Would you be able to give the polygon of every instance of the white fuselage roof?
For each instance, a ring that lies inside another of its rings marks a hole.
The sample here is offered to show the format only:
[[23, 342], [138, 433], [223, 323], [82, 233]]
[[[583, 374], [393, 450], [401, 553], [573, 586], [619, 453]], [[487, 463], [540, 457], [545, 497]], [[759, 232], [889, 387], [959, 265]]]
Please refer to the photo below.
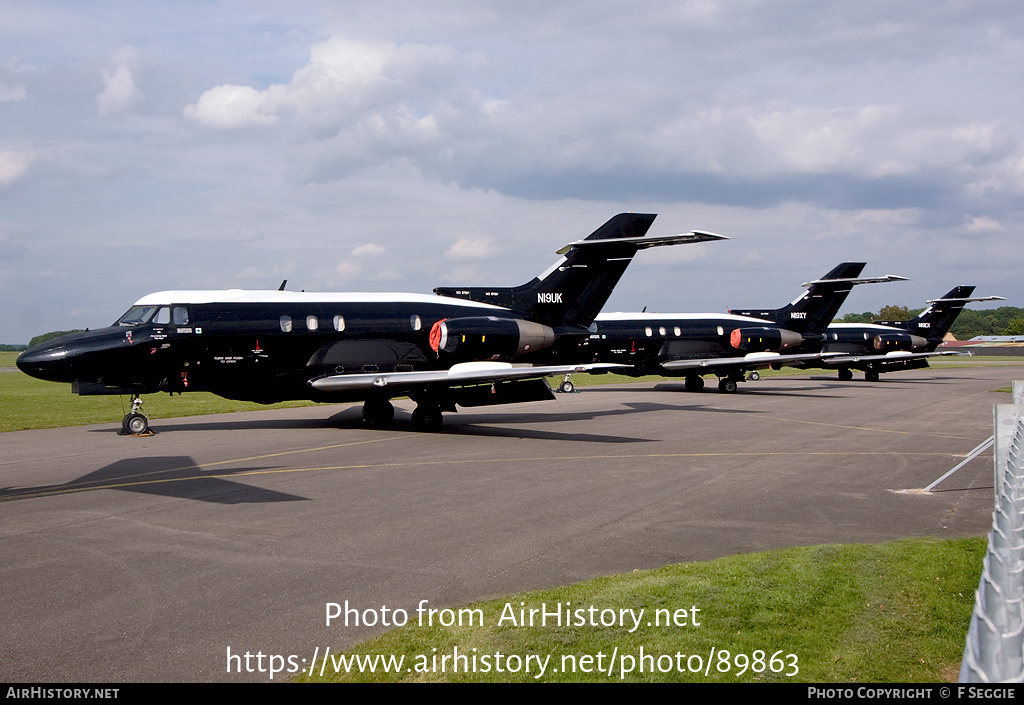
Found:
[[176, 290], [156, 292], [140, 298], [134, 306], [156, 306], [178, 304], [247, 303], [344, 303], [348, 304], [369, 303], [392, 303], [437, 304], [501, 311], [508, 310], [494, 305], [441, 296], [407, 293], [341, 292], [295, 292], [291, 291], [230, 289], [226, 290]]

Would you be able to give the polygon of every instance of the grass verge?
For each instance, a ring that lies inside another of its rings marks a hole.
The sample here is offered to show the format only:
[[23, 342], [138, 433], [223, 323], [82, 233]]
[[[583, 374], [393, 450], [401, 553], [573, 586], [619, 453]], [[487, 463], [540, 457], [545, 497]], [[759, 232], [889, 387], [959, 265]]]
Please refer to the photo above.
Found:
[[[18, 370], [0, 370], [0, 432], [105, 423], [119, 422], [130, 409], [130, 396], [77, 396], [72, 393], [70, 385], [43, 381], [29, 377]], [[144, 396], [144, 412], [153, 419], [313, 405], [313, 402], [300, 401], [269, 405], [227, 400], [205, 392], [192, 392], [184, 395], [153, 394]], [[0, 356], [0, 367], [7, 367], [4, 360]]]
[[[415, 610], [410, 612], [408, 624], [329, 658], [323, 678], [300, 676], [297, 681], [364, 682], [494, 682], [594, 682], [627, 681], [752, 682], [951, 682], [956, 680], [986, 545], [985, 538], [950, 540], [916, 538], [879, 545], [826, 545], [733, 556], [705, 563], [680, 564], [541, 591], [523, 593], [453, 609], [448, 614], [474, 623], [451, 627], [435, 625], [419, 627]], [[523, 625], [518, 621], [521, 609], [556, 609], [557, 604], [597, 615], [620, 615], [620, 610], [644, 610], [640, 627], [631, 632], [632, 618], [627, 616], [627, 626]], [[373, 659], [347, 673], [333, 672], [341, 656]], [[655, 614], [678, 616], [686, 612], [684, 626], [653, 626]], [[452, 673], [455, 651], [467, 659]], [[392, 672], [383, 672], [389, 657]]]
[[[126, 396], [79, 396], [71, 394], [70, 385], [47, 382], [29, 377], [15, 368], [16, 352], [0, 351], [0, 432], [91, 424], [119, 422], [130, 409], [130, 399]], [[165, 394], [145, 395], [144, 413], [154, 419], [315, 405], [314, 401], [297, 401], [268, 405], [227, 400], [204, 392], [193, 392], [173, 397]], [[642, 376], [636, 377], [607, 373], [603, 374], [574, 374], [572, 378], [577, 387], [600, 385], [667, 382], [683, 385], [683, 377]], [[778, 371], [767, 369], [759, 371], [762, 377], [831, 374], [825, 370], [807, 370], [785, 367]], [[984, 362], [1019, 362], [1022, 358], [985, 358]], [[972, 362], [966, 361], [959, 364], [942, 361], [942, 368], [972, 366]], [[561, 377], [551, 377], [548, 381], [554, 389], [560, 381]], [[714, 377], [709, 377], [707, 384], [713, 387]]]

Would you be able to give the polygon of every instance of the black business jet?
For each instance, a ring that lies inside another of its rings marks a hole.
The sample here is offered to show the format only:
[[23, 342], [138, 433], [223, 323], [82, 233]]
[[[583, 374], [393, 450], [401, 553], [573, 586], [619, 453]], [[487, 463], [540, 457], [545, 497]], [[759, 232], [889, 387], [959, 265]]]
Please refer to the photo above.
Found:
[[930, 306], [911, 321], [880, 321], [872, 324], [854, 323], [835, 323], [828, 326], [826, 333], [825, 351], [842, 354], [821, 359], [821, 366], [838, 370], [839, 380], [851, 380], [855, 369], [864, 371], [866, 381], [878, 381], [880, 373], [900, 370], [928, 368], [927, 357], [957, 354], [952, 351], [939, 353], [936, 349], [966, 304], [971, 302], [1005, 300], [1001, 296], [971, 297], [975, 286], [957, 286], [941, 298], [927, 302]]
[[435, 430], [442, 424], [442, 412], [465, 407], [552, 399], [545, 376], [595, 368], [572, 360], [557, 365], [560, 350], [586, 337], [591, 323], [636, 252], [651, 247], [726, 239], [706, 232], [645, 238], [656, 215], [627, 213], [616, 215], [590, 235], [559, 250], [563, 257], [541, 275], [516, 289], [513, 298], [497, 305], [429, 295], [382, 293], [314, 293], [283, 291], [165, 291], [144, 296], [110, 327], [62, 336], [22, 353], [16, 363], [22, 371], [38, 378], [71, 384], [75, 394], [131, 394], [132, 410], [121, 422], [125, 433], [144, 433], [149, 423], [140, 410], [142, 393], [207, 391], [226, 398], [267, 403], [298, 399], [322, 402], [363, 401], [363, 420], [369, 424], [389, 423], [395, 413], [391, 398], [406, 396], [417, 402], [412, 421], [419, 430]]
[[[836, 267], [821, 279], [804, 284], [808, 290], [784, 308], [723, 314], [714, 313], [682, 314], [612, 313], [599, 315], [590, 326], [590, 335], [578, 342], [577, 359], [590, 362], [616, 363], [630, 366], [615, 372], [632, 376], [655, 375], [684, 377], [687, 391], [701, 391], [705, 385], [702, 375], [713, 373], [719, 378], [719, 390], [728, 393], [736, 391], [748, 372], [756, 379], [756, 370], [822, 358], [825, 328], [835, 315], [855, 284], [896, 281], [904, 278], [891, 275], [872, 278], [858, 278], [865, 263], [845, 263]], [[508, 290], [485, 291], [479, 288], [436, 288], [434, 292], [478, 301], [493, 300], [509, 301]], [[566, 377], [561, 391], [572, 391], [572, 382]]]

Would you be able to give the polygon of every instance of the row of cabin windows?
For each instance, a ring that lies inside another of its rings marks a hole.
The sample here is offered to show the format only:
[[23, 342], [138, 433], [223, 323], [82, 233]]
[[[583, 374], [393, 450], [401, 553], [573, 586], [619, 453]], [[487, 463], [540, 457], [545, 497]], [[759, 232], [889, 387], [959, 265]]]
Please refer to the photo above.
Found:
[[[663, 337], [669, 334], [668, 329], [664, 326], [657, 328], [657, 334]], [[649, 338], [654, 336], [654, 329], [648, 326], [642, 330], [647, 336]], [[682, 333], [682, 332], [677, 325], [676, 327], [672, 329], [673, 334], [678, 338]], [[718, 329], [718, 335], [725, 335], [725, 331], [720, 325]], [[839, 333], [833, 333], [833, 340], [839, 340]], [[864, 332], [864, 340], [868, 339], [868, 334]]]
[[[668, 333], [666, 327], [662, 326], [662, 327], [657, 328], [658, 335], [662, 337], [666, 337]], [[645, 327], [645, 335], [652, 338], [656, 330], [651, 327]], [[674, 337], [680, 337], [682, 332], [680, 326], [675, 326], [672, 330]], [[717, 326], [717, 335], [724, 335], [724, 330], [722, 326]]]
[[[294, 325], [292, 317], [287, 315], [280, 316], [280, 328], [284, 333], [292, 332]], [[316, 315], [308, 315], [305, 319], [305, 326], [308, 331], [317, 331], [320, 327], [320, 321]], [[335, 331], [340, 332], [344, 331], [346, 326], [344, 317], [340, 315], [334, 315], [332, 322]], [[422, 323], [421, 319], [417, 314], [410, 316], [410, 326], [413, 331], [418, 331], [422, 329]]]

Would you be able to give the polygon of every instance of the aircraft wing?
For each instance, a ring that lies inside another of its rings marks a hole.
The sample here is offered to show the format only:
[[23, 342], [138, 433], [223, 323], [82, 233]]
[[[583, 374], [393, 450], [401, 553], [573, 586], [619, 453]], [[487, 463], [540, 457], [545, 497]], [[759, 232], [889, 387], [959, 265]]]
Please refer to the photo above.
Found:
[[848, 365], [852, 363], [872, 363], [901, 362], [910, 359], [916, 359], [937, 356], [959, 355], [960, 353], [956, 351], [948, 351], [919, 353], [915, 353], [895, 351], [886, 354], [876, 355], [847, 355], [841, 354], [837, 356], [831, 356], [822, 362], [831, 365]]
[[795, 362], [811, 360], [819, 360], [841, 355], [841, 353], [814, 353], [785, 355], [776, 353], [752, 353], [742, 357], [672, 360], [661, 363], [661, 367], [667, 370], [676, 371], [692, 369], [713, 371], [720, 368], [727, 367], [746, 369], [762, 369], [776, 365], [783, 365]]
[[315, 389], [326, 392], [331, 392], [390, 389], [400, 396], [404, 390], [433, 385], [455, 387], [511, 380], [540, 378], [556, 375], [587, 372], [597, 369], [625, 368], [629, 365], [599, 363], [568, 365], [521, 365], [499, 362], [471, 362], [455, 364], [450, 369], [413, 372], [381, 372], [334, 375], [313, 380], [309, 384]]

